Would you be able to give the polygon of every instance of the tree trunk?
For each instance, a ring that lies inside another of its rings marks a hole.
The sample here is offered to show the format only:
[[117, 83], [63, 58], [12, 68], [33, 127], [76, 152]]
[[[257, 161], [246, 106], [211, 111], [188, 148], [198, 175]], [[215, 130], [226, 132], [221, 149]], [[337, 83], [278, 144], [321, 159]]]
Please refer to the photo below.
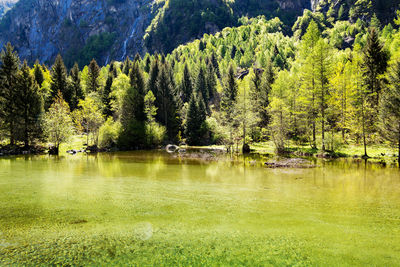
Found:
[[362, 157], [368, 158], [367, 151], [366, 139], [365, 126], [365, 117], [364, 106], [364, 102], [363, 100], [362, 109], [362, 124], [363, 138], [364, 152], [364, 156]]
[[324, 116], [325, 118], [325, 113], [323, 108], [322, 110], [322, 150], [325, 151], [325, 119]]
[[28, 148], [29, 146], [29, 142], [28, 125], [28, 112], [29, 111], [25, 110], [24, 127], [24, 142], [25, 148]]
[[10, 130], [9, 128], [10, 134], [10, 144], [12, 147], [15, 143], [14, 134], [14, 126], [13, 122], [10, 122]]
[[[398, 166], [400, 169], [400, 132], [399, 133], [398, 148], [398, 164], [399, 166]], [[400, 130], [400, 126], [399, 129]]]
[[313, 119], [313, 124], [312, 122], [313, 130], [313, 135], [312, 148], [314, 148], [315, 150], [316, 146], [316, 126], [315, 119]]

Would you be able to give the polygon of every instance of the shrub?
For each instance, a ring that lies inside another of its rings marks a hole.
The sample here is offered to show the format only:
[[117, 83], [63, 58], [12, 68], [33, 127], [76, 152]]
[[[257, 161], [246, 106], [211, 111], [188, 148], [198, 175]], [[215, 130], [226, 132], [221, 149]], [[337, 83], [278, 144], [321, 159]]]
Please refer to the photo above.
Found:
[[106, 122], [100, 127], [99, 132], [99, 147], [102, 148], [108, 148], [115, 147], [118, 139], [119, 134], [121, 129], [121, 125], [120, 122], [114, 122], [112, 118], [108, 118]]
[[166, 135], [166, 128], [163, 126], [155, 122], [148, 122], [150, 123], [146, 123], [145, 127], [146, 133], [146, 140], [147, 146], [153, 148], [161, 145], [165, 139]]

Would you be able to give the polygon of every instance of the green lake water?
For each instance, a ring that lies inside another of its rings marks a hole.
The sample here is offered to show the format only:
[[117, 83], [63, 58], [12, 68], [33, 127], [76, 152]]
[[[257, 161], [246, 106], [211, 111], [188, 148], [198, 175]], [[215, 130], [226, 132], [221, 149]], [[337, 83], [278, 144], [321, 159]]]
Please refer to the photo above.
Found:
[[316, 169], [268, 169], [247, 159], [242, 163], [222, 159], [216, 162], [197, 160], [183, 160], [163, 152], [133, 152], [90, 156], [81, 155], [58, 157], [43, 156], [0, 158], [0, 265], [68, 265], [193, 266], [400, 266], [400, 171], [395, 168], [382, 168], [376, 165], [343, 160], [332, 162], [319, 162]]

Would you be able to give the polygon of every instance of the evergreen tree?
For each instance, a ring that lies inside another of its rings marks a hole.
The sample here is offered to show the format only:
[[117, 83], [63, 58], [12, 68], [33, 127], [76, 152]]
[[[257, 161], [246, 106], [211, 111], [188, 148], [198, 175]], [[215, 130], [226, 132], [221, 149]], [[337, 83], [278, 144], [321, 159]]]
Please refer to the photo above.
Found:
[[71, 105], [71, 109], [72, 111], [76, 109], [78, 107], [79, 101], [80, 100], [84, 98], [83, 90], [81, 85], [81, 81], [79, 67], [77, 63], [75, 63], [73, 67], [70, 71], [70, 78], [69, 85], [70, 87], [69, 92], [70, 90], [72, 96]]
[[380, 127], [384, 137], [397, 147], [398, 151], [398, 164], [400, 169], [400, 61], [398, 60], [393, 63], [391, 67], [388, 75], [389, 85], [384, 92], [380, 103], [381, 107], [380, 118]]
[[134, 63], [137, 63], [135, 62], [140, 63], [141, 59], [142, 60], [139, 54], [137, 52], [134, 59]]
[[234, 118], [234, 107], [237, 99], [238, 91], [238, 86], [236, 82], [235, 74], [232, 65], [230, 65], [228, 72], [227, 80], [224, 86], [222, 94], [221, 105], [221, 109], [224, 119], [223, 125], [227, 127], [229, 132], [229, 139], [228, 146], [230, 149], [233, 144]]
[[131, 62], [129, 58], [130, 57], [127, 57], [124, 62], [122, 69], [122, 71], [125, 75], [129, 75], [129, 72], [131, 68]]
[[379, 101], [379, 98], [382, 86], [382, 74], [384, 74], [387, 68], [388, 60], [388, 54], [384, 50], [383, 45], [380, 43], [378, 34], [376, 28], [370, 28], [368, 34], [366, 46], [364, 50], [364, 77], [365, 83], [369, 92], [370, 103], [374, 109], [377, 109]]
[[159, 75], [160, 69], [160, 65], [158, 61], [158, 57], [155, 57], [155, 58], [152, 63], [151, 66], [148, 79], [146, 91], [152, 91], [155, 97], [156, 95], [156, 98], [158, 94], [157, 81]]
[[238, 92], [238, 86], [236, 82], [235, 74], [232, 66], [231, 64], [228, 71], [228, 75], [226, 84], [223, 89], [222, 99], [221, 104], [221, 109], [228, 114], [230, 114], [232, 110], [232, 108], [236, 100]]
[[146, 73], [149, 73], [151, 65], [150, 55], [149, 57], [148, 55], [145, 61], [145, 65], [144, 70]]
[[93, 92], [97, 92], [99, 89], [100, 85], [99, 83], [100, 69], [95, 59], [94, 60], [93, 58], [88, 67], [88, 75], [87, 86], [86, 88], [87, 94]]
[[42, 68], [39, 62], [40, 61], [36, 61], [34, 67], [34, 76], [35, 80], [39, 86], [40, 87], [41, 87], [44, 81], [44, 77]]
[[145, 121], [146, 117], [146, 116], [144, 112], [144, 100], [145, 92], [143, 75], [138, 62], [135, 62], [130, 72], [130, 84], [131, 88], [136, 92], [132, 94], [135, 95], [134, 106], [135, 106], [135, 110], [133, 114], [135, 119], [139, 121]]
[[56, 57], [56, 58], [55, 62], [52, 68], [51, 87], [51, 97], [47, 100], [46, 107], [49, 107], [52, 100], [57, 96], [58, 92], [61, 92], [63, 100], [65, 100], [69, 105], [71, 102], [71, 97], [70, 93], [68, 89], [67, 76], [67, 71], [62, 58], [60, 54]]
[[210, 60], [214, 68], [215, 72], [215, 73], [219, 79], [220, 78], [221, 78], [220, 70], [219, 69], [219, 65], [217, 59], [217, 58], [214, 51], [213, 51], [211, 55], [211, 60]]
[[377, 13], [374, 13], [370, 21], [370, 28], [374, 28], [377, 32], [379, 32], [381, 28], [381, 24], [376, 14]]
[[269, 60], [265, 69], [266, 70], [254, 69], [254, 76], [252, 79], [252, 84], [250, 94], [253, 112], [257, 114], [260, 118], [259, 125], [262, 127], [267, 127], [269, 123], [270, 117], [268, 110], [269, 102], [269, 98], [271, 90], [272, 85], [275, 80], [275, 74], [272, 65]]
[[188, 67], [187, 64], [185, 64], [183, 72], [183, 76], [180, 88], [180, 92], [181, 100], [185, 103], [189, 101], [191, 97], [193, 91], [193, 87], [191, 75]]
[[207, 107], [208, 107], [209, 94], [204, 71], [203, 67], [200, 67], [198, 75], [196, 79], [194, 88], [197, 95], [202, 98]]
[[110, 97], [112, 85], [113, 83], [113, 76], [111, 75], [109, 75], [106, 81], [106, 83], [103, 89], [102, 94], [103, 111], [103, 115], [106, 117], [112, 116], [113, 115], [111, 103], [111, 97]]
[[39, 90], [38, 86], [34, 78], [31, 74], [28, 66], [25, 60], [18, 77], [17, 85], [18, 93], [18, 107], [19, 114], [21, 121], [21, 139], [24, 143], [25, 147], [29, 147], [29, 142], [33, 139], [34, 135], [38, 135], [40, 129], [39, 122], [39, 118], [43, 110], [43, 101], [41, 96]]
[[206, 75], [206, 84], [207, 90], [209, 97], [209, 101], [216, 103], [218, 102], [218, 93], [216, 89], [217, 82], [216, 77], [215, 70], [211, 61], [207, 64]]
[[117, 66], [116, 68], [115, 63], [113, 60], [110, 65], [109, 71], [109, 75], [112, 74], [113, 78], [117, 78], [118, 75], [117, 70]]
[[144, 98], [144, 82], [142, 73], [137, 62], [135, 62], [130, 72], [130, 85], [123, 99], [122, 110], [121, 115], [122, 131], [118, 144], [124, 148], [133, 149], [143, 148], [146, 143], [146, 135], [145, 124], [146, 118]]
[[20, 61], [18, 55], [14, 50], [14, 49], [9, 42], [4, 49], [0, 55], [0, 118], [6, 129], [7, 129], [10, 140], [10, 144], [15, 145], [16, 130], [18, 114], [19, 109], [17, 101], [18, 92], [17, 85], [19, 66]]
[[205, 135], [207, 130], [205, 122], [206, 120], [206, 108], [204, 102], [201, 97], [197, 97], [194, 93], [189, 102], [188, 111], [186, 115], [186, 121], [185, 134], [187, 138], [187, 143], [190, 145], [201, 145], [208, 140], [205, 139]]
[[193, 93], [190, 99], [186, 120], [186, 123], [185, 134], [187, 138], [187, 143], [190, 145], [200, 145], [200, 139], [199, 132], [201, 125], [198, 106], [196, 102], [196, 98], [194, 94]]
[[158, 88], [156, 100], [157, 99], [156, 105], [158, 109], [157, 117], [159, 122], [160, 122], [166, 127], [167, 131], [168, 138], [172, 141], [176, 139], [179, 129], [179, 120], [177, 110], [177, 105], [173, 93], [174, 89], [167, 67], [164, 65], [161, 70], [157, 82], [157, 86]]

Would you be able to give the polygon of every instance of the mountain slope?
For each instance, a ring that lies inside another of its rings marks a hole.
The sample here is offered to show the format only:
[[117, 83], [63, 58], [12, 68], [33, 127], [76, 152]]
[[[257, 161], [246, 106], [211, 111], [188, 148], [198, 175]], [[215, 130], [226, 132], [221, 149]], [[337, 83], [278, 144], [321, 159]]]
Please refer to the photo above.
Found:
[[15, 5], [18, 0], [0, 0], [0, 18], [10, 9]]
[[214, 33], [219, 31], [226, 27], [237, 26], [239, 18], [243, 16], [253, 17], [264, 15], [267, 19], [275, 17], [279, 17], [286, 25], [291, 25], [295, 20], [297, 16], [301, 15], [305, 8], [310, 8], [310, 0], [274, 0], [270, 1], [260, 0], [206, 0], [198, 1], [176, 0], [170, 0], [162, 9], [152, 23], [145, 38], [145, 42], [146, 48], [150, 51], [170, 52], [180, 44], [197, 38], [201, 38], [204, 33]]
[[71, 66], [74, 61], [78, 61], [82, 67], [94, 57], [101, 65], [113, 60], [120, 60], [128, 56], [133, 57], [136, 53], [153, 52], [169, 52], [180, 44], [200, 37], [205, 33], [214, 33], [228, 26], [234, 26], [238, 24], [239, 17], [243, 15], [254, 16], [262, 14], [271, 17], [280, 14], [285, 22], [285, 15], [293, 20], [302, 13], [303, 9], [310, 6], [309, 0], [275, 0], [271, 1], [253, 0], [155, 0], [61, 0], [54, 1], [41, 0], [20, 0], [3, 18], [0, 23], [0, 45], [10, 42], [16, 47], [21, 57], [31, 62], [38, 58], [45, 63], [51, 64], [59, 52], [66, 58], [67, 65]]
[[102, 64], [112, 59], [121, 59], [129, 55], [133, 55], [137, 52], [142, 52], [142, 39], [145, 30], [152, 20], [154, 10], [159, 9], [153, 1], [133, 0], [128, 1], [120, 0], [95, 1], [91, 0], [59, 0], [55, 1], [41, 0], [22, 0], [2, 18], [0, 25], [0, 45], [3, 46], [7, 41], [16, 46], [21, 57], [31, 62], [37, 58], [46, 63], [51, 63], [59, 52], [68, 59], [66, 64], [70, 65], [76, 60], [82, 65], [86, 64], [91, 58], [95, 58]]

